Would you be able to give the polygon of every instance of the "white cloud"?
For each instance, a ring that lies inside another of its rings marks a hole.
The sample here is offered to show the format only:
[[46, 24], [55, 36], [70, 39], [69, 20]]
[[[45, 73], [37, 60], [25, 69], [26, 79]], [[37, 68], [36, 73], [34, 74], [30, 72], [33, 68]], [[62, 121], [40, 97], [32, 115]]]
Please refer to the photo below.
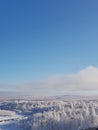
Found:
[[83, 90], [92, 90], [97, 89], [98, 91], [98, 68], [97, 68], [90, 66], [88, 67], [87, 68], [82, 70], [79, 72], [75, 74], [70, 74], [72, 75], [67, 76], [67, 82], [65, 82], [65, 87], [66, 87], [70, 88], [74, 90], [74, 89]]
[[73, 93], [71, 92], [81, 91], [79, 92], [88, 91], [93, 91], [98, 90], [98, 68], [92, 67], [94, 66], [90, 66], [82, 70], [77, 73], [68, 75], [58, 75], [52, 76], [43, 80], [41, 80], [37, 82], [29, 84], [26, 84], [22, 86], [22, 88], [25, 92], [25, 90], [28, 91], [36, 93], [46, 94], [46, 95], [51, 93], [52, 95], [54, 94], [70, 92]]
[[15, 86], [18, 92], [19, 91], [26, 92], [30, 92], [36, 95], [37, 94], [47, 95], [51, 94], [52, 95], [57, 94], [61, 92], [65, 93], [66, 92], [85, 91], [94, 91], [98, 90], [98, 68], [91, 66], [88, 67], [82, 70], [77, 73], [68, 75], [58, 75], [52, 76], [43, 80], [38, 81], [34, 83], [35, 82], [27, 84], [17, 85], [17, 87]]

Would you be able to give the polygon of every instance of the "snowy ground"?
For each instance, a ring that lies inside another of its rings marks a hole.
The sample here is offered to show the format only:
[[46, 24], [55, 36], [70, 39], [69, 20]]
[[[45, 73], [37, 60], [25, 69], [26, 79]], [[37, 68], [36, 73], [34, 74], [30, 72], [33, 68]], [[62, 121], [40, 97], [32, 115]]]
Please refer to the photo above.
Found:
[[0, 130], [23, 130], [23, 129], [19, 127], [17, 122], [9, 121], [11, 122], [5, 122], [1, 124], [0, 125]]
[[23, 117], [19, 115], [18, 116], [15, 112], [11, 111], [4, 110], [0, 110], [0, 130], [23, 130], [21, 127], [20, 129], [19, 122]]
[[98, 99], [87, 99], [84, 98], [80, 99], [81, 98], [77, 99], [64, 99], [64, 97], [59, 99], [58, 98], [51, 100], [53, 99], [41, 100], [14, 100], [4, 101], [0, 102], [0, 130], [82, 130], [90, 128], [94, 128], [98, 127]]

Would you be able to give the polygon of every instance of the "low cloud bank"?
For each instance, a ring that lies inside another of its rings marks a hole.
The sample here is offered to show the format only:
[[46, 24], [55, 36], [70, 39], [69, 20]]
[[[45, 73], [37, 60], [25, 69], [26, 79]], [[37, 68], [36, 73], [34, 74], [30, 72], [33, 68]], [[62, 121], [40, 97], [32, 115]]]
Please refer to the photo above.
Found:
[[[65, 93], [84, 92], [91, 91], [91, 93], [94, 91], [98, 90], [98, 68], [91, 66], [88, 67], [82, 70], [77, 73], [68, 75], [55, 75], [50, 77], [43, 80], [38, 81], [30, 83], [18, 85], [10, 85], [12, 86], [8, 85], [7, 87], [7, 85], [3, 85], [5, 90], [12, 90], [10, 89], [17, 91], [35, 94], [35, 93], [39, 95], [43, 94], [45, 95], [49, 95], [49, 94], [53, 95], [56, 94], [63, 93], [67, 94]], [[0, 86], [1, 91], [2, 90], [2, 86]]]

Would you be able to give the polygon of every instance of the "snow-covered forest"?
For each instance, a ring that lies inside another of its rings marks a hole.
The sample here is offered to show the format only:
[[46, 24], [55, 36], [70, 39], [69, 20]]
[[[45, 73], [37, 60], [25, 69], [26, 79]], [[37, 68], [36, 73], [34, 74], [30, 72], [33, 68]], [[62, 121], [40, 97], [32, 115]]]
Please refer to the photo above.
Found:
[[[83, 100], [51, 100], [35, 101], [17, 100], [1, 102], [0, 105], [1, 112], [2, 110], [7, 110], [8, 112], [11, 111], [16, 113], [19, 115], [21, 115], [25, 118], [21, 118], [18, 123], [19, 123], [19, 126], [25, 130], [79, 130], [96, 127], [98, 126], [98, 100], [89, 100], [91, 99], [85, 100], [85, 99]], [[0, 116], [3, 115], [2, 113]]]

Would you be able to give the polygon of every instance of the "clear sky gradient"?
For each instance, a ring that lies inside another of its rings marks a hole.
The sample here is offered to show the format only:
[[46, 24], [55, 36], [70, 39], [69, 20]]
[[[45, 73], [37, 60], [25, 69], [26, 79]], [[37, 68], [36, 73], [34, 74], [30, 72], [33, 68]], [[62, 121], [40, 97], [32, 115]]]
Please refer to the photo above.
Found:
[[69, 74], [77, 72], [86, 67], [90, 65], [98, 67], [98, 0], [2, 0], [0, 3], [0, 84], [8, 84], [25, 83], [34, 81], [39, 79], [43, 79], [52, 75], [61, 74]]

